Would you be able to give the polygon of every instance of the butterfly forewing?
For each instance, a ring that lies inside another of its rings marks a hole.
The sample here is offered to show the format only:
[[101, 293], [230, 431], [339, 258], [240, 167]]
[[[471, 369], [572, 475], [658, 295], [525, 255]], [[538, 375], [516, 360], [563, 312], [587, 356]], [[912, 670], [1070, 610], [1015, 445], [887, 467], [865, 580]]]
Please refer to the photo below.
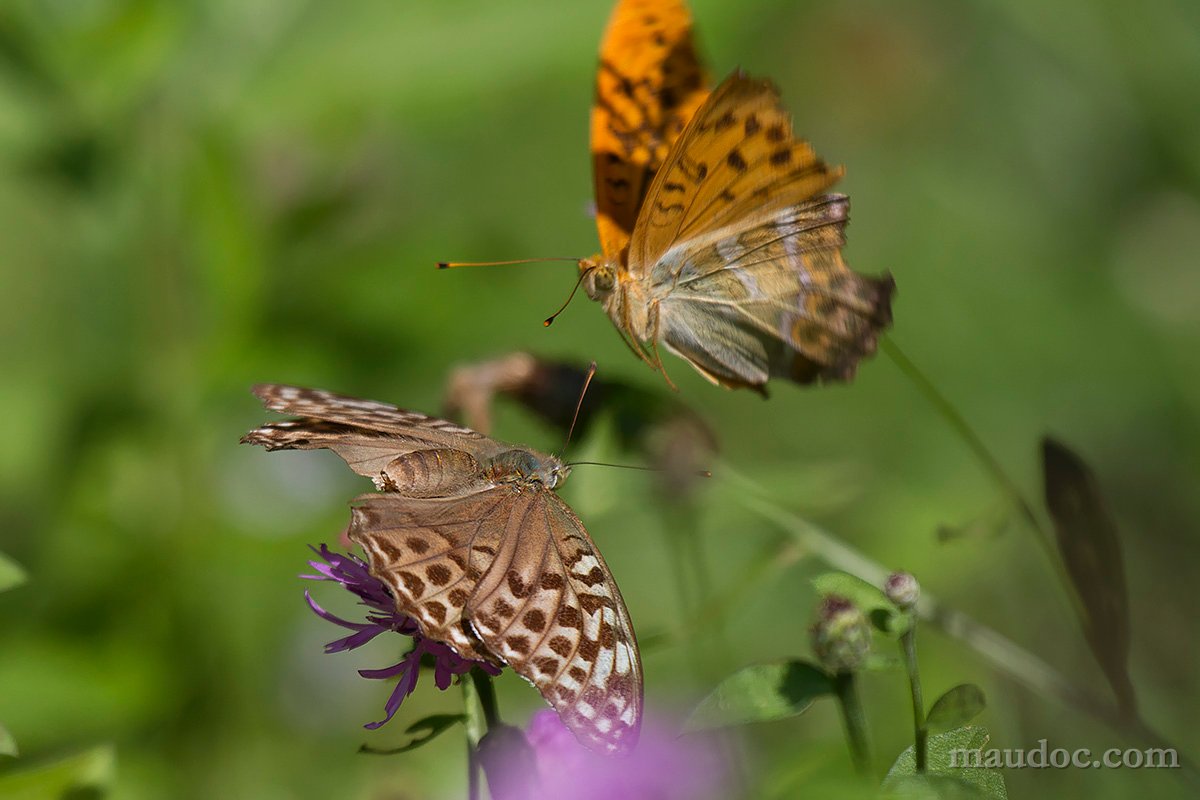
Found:
[[301, 417], [330, 421], [382, 433], [398, 434], [407, 437], [424, 437], [426, 444], [432, 446], [454, 443], [462, 444], [463, 440], [479, 442], [480, 446], [497, 444], [481, 433], [448, 421], [380, 402], [355, 398], [326, 391], [279, 384], [258, 384], [252, 390], [269, 410]]
[[630, 253], [630, 270], [635, 274], [647, 272], [675, 242], [717, 231], [732, 223], [769, 215], [774, 208], [802, 203], [835, 184], [842, 172], [824, 165], [807, 142], [793, 139], [790, 119], [772, 82], [734, 74], [720, 85], [697, 112], [648, 190], [646, 204], [635, 228]]
[[691, 15], [682, 0], [621, 0], [614, 9], [602, 42], [591, 121], [591, 145], [597, 209], [597, 224], [603, 251], [609, 258], [617, 258], [628, 242], [647, 188], [671, 147], [707, 94], [707, 81], [693, 46]]
[[358, 474], [378, 480], [386, 466], [398, 457], [419, 451], [462, 450], [481, 460], [508, 448], [477, 432], [450, 422], [374, 401], [356, 399], [325, 391], [278, 384], [261, 384], [254, 387], [254, 392], [270, 410], [297, 415], [305, 419], [267, 423], [243, 437], [242, 442], [264, 446], [269, 450], [288, 449], [330, 449], [337, 453]]

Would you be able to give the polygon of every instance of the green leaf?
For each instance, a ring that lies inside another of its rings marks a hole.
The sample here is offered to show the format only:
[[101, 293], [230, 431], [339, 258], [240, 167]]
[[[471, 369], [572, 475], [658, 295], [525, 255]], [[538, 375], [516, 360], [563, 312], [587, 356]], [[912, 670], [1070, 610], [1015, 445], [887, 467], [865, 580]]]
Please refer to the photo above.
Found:
[[962, 684], [952, 688], [940, 696], [934, 703], [927, 716], [927, 725], [930, 730], [947, 730], [963, 726], [985, 709], [986, 703], [984, 692], [975, 684]]
[[917, 774], [914, 748], [910, 746], [898, 758], [884, 778], [883, 787], [895, 796], [907, 798], [936, 798], [940, 800], [951, 800], [957, 798], [989, 798], [993, 800], [1007, 800], [1007, 793], [1002, 774], [999, 770], [981, 767], [987, 758], [983, 751], [990, 739], [985, 728], [968, 726], [930, 736], [927, 743], [927, 772]]
[[415, 722], [406, 729], [405, 733], [415, 735], [413, 739], [401, 746], [395, 748], [381, 749], [365, 745], [360, 746], [359, 752], [380, 755], [388, 755], [408, 752], [419, 748], [432, 740], [456, 724], [466, 722], [466, 714], [438, 714], [425, 717]]
[[855, 603], [868, 617], [877, 630], [893, 636], [898, 636], [908, 629], [911, 622], [910, 615], [899, 610], [887, 597], [881, 589], [858, 577], [842, 572], [828, 572], [815, 577], [812, 582], [818, 594], [823, 597], [834, 595], [843, 597]]
[[101, 797], [107, 794], [114, 780], [116, 771], [116, 749], [110, 745], [102, 745], [67, 757], [6, 773], [0, 776], [0, 796], [8, 800], [43, 800], [47, 798], [74, 797]]
[[1085, 638], [1114, 691], [1120, 708], [1128, 716], [1136, 715], [1136, 697], [1127, 669], [1130, 646], [1130, 615], [1121, 548], [1116, 526], [1106, 507], [1094, 476], [1083, 460], [1063, 444], [1047, 436], [1042, 443], [1046, 503], [1054, 522], [1059, 552], [1081, 603]]
[[888, 788], [888, 796], [910, 800], [978, 800], [994, 797], [976, 785], [963, 778], [928, 774], [906, 776], [895, 780]]
[[801, 714], [820, 696], [833, 693], [831, 680], [822, 669], [808, 662], [793, 660], [784, 662], [749, 666], [738, 671], [721, 681], [713, 691], [697, 705], [684, 725], [685, 732], [785, 719]]
[[19, 753], [16, 742], [9, 731], [0, 723], [0, 756], [6, 756], [17, 757]]
[[27, 574], [23, 568], [4, 554], [0, 552], [0, 591], [5, 591], [19, 586], [23, 584], [27, 581]]

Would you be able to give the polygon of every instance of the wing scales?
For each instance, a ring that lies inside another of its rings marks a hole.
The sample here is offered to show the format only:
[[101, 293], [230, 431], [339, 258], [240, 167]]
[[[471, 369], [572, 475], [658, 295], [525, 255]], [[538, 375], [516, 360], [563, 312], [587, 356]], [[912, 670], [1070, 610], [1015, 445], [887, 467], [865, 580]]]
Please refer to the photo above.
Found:
[[[581, 741], [605, 752], [627, 751], [635, 744], [641, 717], [642, 676], [632, 625], [614, 580], [576, 515], [555, 495], [536, 479], [497, 483], [471, 453], [504, 451], [506, 446], [443, 421], [377, 403], [292, 387], [262, 386], [255, 391], [273, 409], [305, 416], [301, 420], [265, 424], [242, 439], [272, 449], [329, 448], [386, 491], [360, 496], [353, 506], [349, 537], [367, 553], [371, 574], [389, 588], [399, 612], [416, 620], [426, 637], [448, 644], [464, 658], [507, 663], [536, 686]], [[453, 446], [429, 449], [424, 437], [431, 431], [433, 445], [449, 440]], [[416, 494], [452, 488], [453, 495], [430, 497]], [[417, 489], [407, 495], [398, 490], [411, 485]]]
[[641, 717], [642, 675], [633, 627], [615, 581], [577, 516], [555, 495], [545, 489], [531, 490], [529, 501], [513, 509], [508, 532], [519, 536], [511, 561], [498, 558], [492, 569], [504, 578], [480, 586], [469, 605], [475, 630], [487, 646], [501, 655], [516, 671], [535, 685], [576, 736], [597, 749], [612, 752], [628, 750], [636, 739]]
[[597, 225], [604, 254], [616, 259], [627, 245], [646, 191], [670, 148], [707, 94], [707, 81], [693, 46], [691, 16], [683, 0], [621, 0], [614, 9], [601, 45], [590, 134], [597, 213]]
[[494, 556], [501, 543], [502, 533], [488, 523], [505, 512], [511, 493], [505, 488], [496, 488], [452, 500], [414, 499], [386, 492], [359, 496], [353, 509], [349, 537], [367, 553], [372, 575], [390, 587], [398, 611], [417, 620], [425, 636], [448, 644], [464, 657], [495, 662], [497, 658], [464, 623], [465, 609], [479, 582], [494, 562]]
[[676, 242], [770, 213], [778, 208], [805, 202], [831, 186], [840, 178], [842, 171], [825, 166], [808, 143], [793, 138], [790, 119], [773, 84], [736, 73], [723, 82], [696, 113], [652, 183], [630, 243], [629, 270], [634, 276], [647, 274]]

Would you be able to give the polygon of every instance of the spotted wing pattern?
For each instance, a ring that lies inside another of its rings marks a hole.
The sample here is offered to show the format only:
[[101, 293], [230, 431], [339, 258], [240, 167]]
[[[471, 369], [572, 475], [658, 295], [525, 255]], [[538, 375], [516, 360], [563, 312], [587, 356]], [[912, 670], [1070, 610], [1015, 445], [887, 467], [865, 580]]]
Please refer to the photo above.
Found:
[[418, 451], [446, 449], [467, 451], [477, 458], [486, 458], [507, 448], [472, 429], [459, 426], [451, 422], [375, 401], [357, 399], [325, 391], [278, 384], [261, 384], [254, 387], [254, 392], [268, 409], [297, 416], [304, 419], [268, 423], [244, 436], [241, 442], [263, 446], [268, 450], [291, 449], [330, 449], [337, 453], [358, 474], [377, 480], [385, 467], [395, 458]]
[[630, 252], [630, 270], [635, 274], [646, 274], [674, 243], [715, 232], [732, 223], [764, 217], [780, 207], [802, 204], [833, 185], [842, 176], [841, 168], [831, 168], [821, 161], [808, 143], [794, 138], [790, 119], [772, 82], [734, 73], [717, 88], [693, 118], [648, 191], [646, 203], [633, 233]]
[[756, 226], [712, 241], [687, 242], [660, 265], [654, 278], [674, 287], [660, 302], [660, 335], [666, 348], [684, 357], [713, 382], [732, 387], [760, 387], [772, 377], [784, 377], [803, 384], [818, 380], [850, 380], [860, 360], [876, 351], [879, 332], [891, 322], [890, 297], [895, 285], [890, 277], [865, 277], [850, 270], [840, 255], [850, 202], [842, 195], [825, 195], [813, 201], [782, 209]]
[[488, 652], [534, 684], [578, 738], [592, 748], [607, 752], [626, 752], [635, 743], [641, 719], [642, 675], [632, 625], [616, 584], [580, 521], [555, 494], [539, 486], [519, 490], [503, 485], [466, 498], [413, 500], [390, 493], [362, 496], [353, 512], [350, 535], [369, 555], [372, 573], [391, 588], [400, 611], [417, 619], [426, 635], [449, 643], [465, 655], [478, 658], [467, 648], [480, 639]]
[[454, 424], [387, 405], [296, 387], [263, 384], [254, 391], [270, 408], [304, 416], [298, 420], [265, 424], [242, 439], [272, 449], [332, 449], [384, 491], [357, 498], [348, 535], [366, 551], [373, 575], [390, 587], [398, 611], [415, 619], [427, 637], [447, 644], [467, 658], [508, 664], [536, 686], [581, 741], [604, 752], [625, 752], [636, 743], [642, 709], [642, 674], [633, 628], [615, 581], [580, 521], [559, 498], [538, 481], [496, 484], [479, 462], [509, 447]]
[[806, 383], [815, 379], [846, 380], [853, 376], [858, 360], [875, 351], [879, 332], [891, 322], [890, 300], [894, 285], [890, 276], [869, 279], [850, 270], [841, 257], [849, 205], [845, 196], [824, 194], [842, 174], [819, 159], [808, 143], [796, 139], [776, 88], [769, 82], [734, 74], [717, 88], [694, 117], [653, 182], [631, 240], [628, 265], [630, 278], [645, 283], [640, 295], [651, 299], [651, 333], [712, 381], [727, 386], [761, 388], [770, 377], [779, 376]]
[[603, 252], [608, 258], [618, 258], [627, 244], [646, 190], [668, 151], [708, 93], [708, 83], [693, 46], [691, 15], [682, 0], [620, 0], [612, 14], [601, 47], [590, 133], [597, 212], [597, 224]]
[[455, 500], [407, 498], [390, 492], [363, 495], [355, 500], [348, 536], [367, 553], [372, 575], [389, 586], [399, 612], [416, 619], [424, 635], [450, 645], [463, 657], [499, 662], [499, 658], [485, 646], [466, 622], [465, 609], [482, 576], [487, 572], [501, 546], [504, 528], [489, 523], [505, 512], [512, 498], [509, 490], [492, 488]]

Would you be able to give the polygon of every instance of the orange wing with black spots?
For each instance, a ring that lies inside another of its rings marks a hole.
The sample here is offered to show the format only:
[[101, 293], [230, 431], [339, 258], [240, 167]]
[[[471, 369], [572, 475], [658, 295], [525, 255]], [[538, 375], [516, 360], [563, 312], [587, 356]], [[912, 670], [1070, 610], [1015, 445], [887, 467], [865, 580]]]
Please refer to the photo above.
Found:
[[[891, 321], [892, 278], [869, 278], [852, 271], [841, 256], [850, 202], [843, 195], [825, 194], [843, 174], [825, 164], [807, 142], [794, 137], [790, 119], [772, 82], [734, 73], [719, 86], [696, 113], [654, 179], [632, 235], [627, 258], [628, 286], [617, 286], [623, 302], [612, 306], [624, 310], [633, 338], [661, 345], [683, 358], [715, 384], [762, 389], [771, 377], [803, 382], [852, 379], [859, 360], [875, 351], [879, 334]], [[636, 298], [643, 306], [629, 309]]]
[[691, 14], [682, 0], [621, 0], [614, 10], [602, 42], [591, 121], [591, 144], [599, 236], [605, 257], [618, 259], [630, 238], [645, 192], [671, 147], [708, 93], [708, 82], [694, 50]]

